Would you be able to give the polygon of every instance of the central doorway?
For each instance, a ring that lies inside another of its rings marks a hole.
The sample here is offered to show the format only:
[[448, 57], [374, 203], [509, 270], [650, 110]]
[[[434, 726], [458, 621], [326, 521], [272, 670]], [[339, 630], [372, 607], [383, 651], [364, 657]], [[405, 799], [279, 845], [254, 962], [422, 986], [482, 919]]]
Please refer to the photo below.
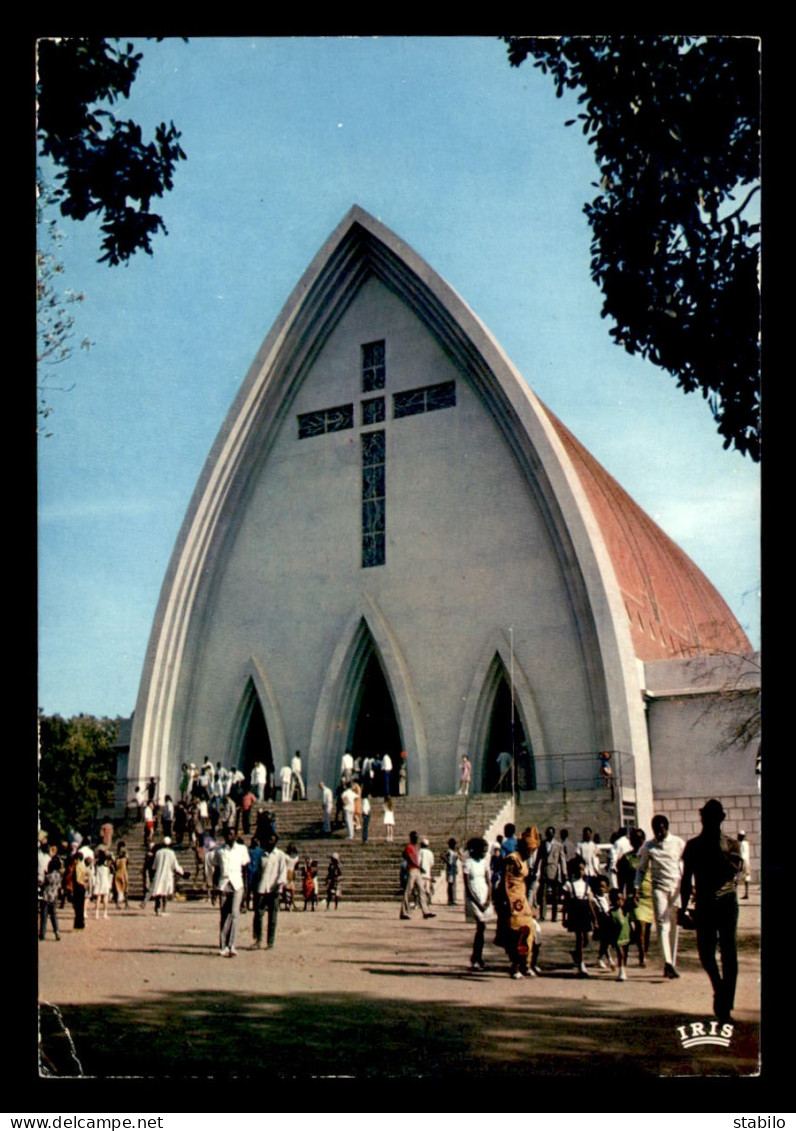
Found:
[[390, 793], [397, 793], [400, 755], [404, 747], [391, 694], [375, 649], [369, 656], [362, 677], [353, 713], [348, 749], [355, 759], [368, 757], [380, 759], [389, 753], [395, 772], [390, 777]]
[[264, 763], [268, 774], [266, 797], [275, 797], [275, 769], [271, 744], [261, 703], [253, 684], [249, 681], [244, 701], [244, 714], [239, 754], [238, 767], [249, 780], [253, 765], [258, 760]]

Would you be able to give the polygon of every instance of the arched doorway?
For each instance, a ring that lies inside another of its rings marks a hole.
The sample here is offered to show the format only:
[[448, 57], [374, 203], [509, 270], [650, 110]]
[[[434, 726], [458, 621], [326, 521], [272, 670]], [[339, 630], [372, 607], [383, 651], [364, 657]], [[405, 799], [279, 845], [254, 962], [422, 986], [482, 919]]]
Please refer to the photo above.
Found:
[[[365, 665], [355, 700], [349, 732], [348, 749], [354, 757], [381, 759], [385, 754], [389, 754], [394, 770], [390, 778], [390, 792], [397, 795], [400, 754], [404, 747], [392, 697], [377, 654], [373, 648]], [[374, 782], [375, 792], [381, 792], [381, 780]]]
[[[516, 763], [516, 782], [520, 790], [530, 790], [535, 788], [535, 778], [531, 746], [527, 739], [520, 715], [512, 699], [511, 690], [505, 671], [501, 672], [495, 691], [483, 755], [481, 788], [485, 792], [496, 790], [502, 772], [500, 758], [501, 754], [513, 755]], [[504, 792], [510, 792], [512, 787], [512, 776], [509, 772], [500, 787]]]
[[268, 793], [273, 797], [275, 786], [275, 775], [273, 753], [266, 723], [261, 703], [254, 686], [250, 680], [244, 700], [238, 760], [238, 767], [248, 778], [255, 761], [263, 761], [268, 772]]

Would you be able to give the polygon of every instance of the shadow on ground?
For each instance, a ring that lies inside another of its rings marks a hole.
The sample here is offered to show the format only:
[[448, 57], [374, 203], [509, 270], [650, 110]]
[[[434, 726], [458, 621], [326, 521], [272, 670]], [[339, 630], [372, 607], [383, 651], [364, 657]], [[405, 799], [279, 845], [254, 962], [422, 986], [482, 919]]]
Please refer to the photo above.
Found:
[[173, 993], [135, 1003], [53, 1007], [41, 1005], [41, 1062], [43, 1074], [61, 1077], [231, 1078], [273, 1076], [305, 1079], [342, 1076], [360, 1078], [408, 1077], [412, 1078], [539, 1075], [621, 1077], [630, 1071], [650, 1076], [750, 1076], [758, 1072], [758, 1026], [737, 1022], [728, 1048], [711, 1045], [683, 1050], [677, 1028], [683, 1016], [626, 1007], [619, 1011], [592, 1001], [567, 1002], [553, 997], [537, 997], [510, 1007], [491, 1008], [440, 1000], [421, 1003], [371, 997], [355, 993], [278, 995], [212, 991]]

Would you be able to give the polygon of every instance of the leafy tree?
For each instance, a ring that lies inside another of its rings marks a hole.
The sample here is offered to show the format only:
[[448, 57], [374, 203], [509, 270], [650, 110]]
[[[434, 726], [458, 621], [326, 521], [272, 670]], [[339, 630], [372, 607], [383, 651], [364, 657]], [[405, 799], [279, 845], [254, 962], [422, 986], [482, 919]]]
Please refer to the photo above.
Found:
[[129, 43], [119, 47], [120, 41], [94, 37], [46, 38], [38, 42], [37, 129], [41, 153], [60, 169], [55, 178], [60, 183], [53, 191], [62, 215], [81, 221], [94, 212], [101, 218], [103, 256], [98, 260], [113, 265], [128, 260], [138, 249], [152, 255], [151, 240], [158, 230], [167, 231], [161, 216], [151, 211], [151, 202], [172, 188], [175, 164], [186, 157], [179, 144], [180, 135], [173, 123], [157, 125], [153, 140], [146, 141], [137, 122], [120, 120], [101, 103], [112, 105], [128, 96], [142, 57]]
[[[48, 201], [43, 179], [39, 177], [40, 193], [37, 203], [37, 220], [40, 232], [36, 255], [37, 317], [37, 363], [39, 367], [39, 400], [36, 411], [42, 422], [37, 431], [40, 435], [51, 436], [44, 423], [53, 410], [48, 398], [53, 391], [70, 391], [73, 386], [66, 387], [49, 384], [47, 368], [65, 361], [73, 353], [74, 322], [74, 304], [83, 302], [85, 295], [61, 286], [61, 278], [64, 268], [59, 258], [62, 236], [55, 218], [45, 219], [44, 212]], [[91, 344], [89, 337], [83, 337], [81, 348], [89, 349]]]
[[613, 319], [612, 337], [630, 353], [638, 353], [672, 374], [686, 393], [699, 389], [707, 400], [725, 449], [731, 447], [760, 460], [759, 318], [759, 223], [754, 212], [758, 187], [760, 89], [758, 40], [747, 37], [615, 37], [611, 36], [543, 38], [505, 36], [510, 64], [518, 66], [530, 55], [545, 74], [551, 73], [559, 98], [566, 89], [577, 91], [581, 111], [567, 125], [580, 122], [600, 168], [599, 194], [584, 207], [592, 228], [591, 275], [604, 294], [603, 316]]
[[63, 839], [70, 827], [85, 833], [94, 817], [111, 803], [116, 771], [116, 755], [114, 749], [118, 727], [116, 721], [82, 714], [68, 719], [57, 716], [40, 715], [39, 722], [40, 759], [39, 764], [39, 798], [41, 827], [51, 835]]

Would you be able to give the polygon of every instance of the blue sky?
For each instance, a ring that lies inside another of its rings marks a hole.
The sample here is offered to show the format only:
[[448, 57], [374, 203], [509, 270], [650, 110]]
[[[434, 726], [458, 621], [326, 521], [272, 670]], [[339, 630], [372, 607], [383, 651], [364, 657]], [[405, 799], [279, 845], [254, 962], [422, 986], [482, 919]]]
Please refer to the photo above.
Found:
[[209, 38], [140, 43], [144, 58], [130, 99], [115, 108], [151, 129], [173, 118], [188, 159], [177, 167], [174, 189], [159, 202], [169, 233], [156, 239], [153, 258], [138, 253], [126, 268], [100, 265], [97, 225], [63, 220], [65, 284], [85, 293], [75, 329], [94, 343], [45, 375], [51, 392], [50, 436], [39, 443], [39, 704], [46, 713], [127, 715], [132, 712], [161, 583], [186, 507], [213, 440], [262, 340], [306, 266], [354, 202], [389, 226], [453, 286], [489, 328], [533, 389], [706, 574], [726, 599], [756, 648], [759, 644], [759, 467], [723, 448], [704, 400], [679, 392], [673, 378], [613, 345], [589, 271], [589, 231], [582, 205], [595, 195], [593, 152], [577, 129], [563, 127], [573, 108], [531, 64], [510, 68], [504, 45], [491, 37]]

